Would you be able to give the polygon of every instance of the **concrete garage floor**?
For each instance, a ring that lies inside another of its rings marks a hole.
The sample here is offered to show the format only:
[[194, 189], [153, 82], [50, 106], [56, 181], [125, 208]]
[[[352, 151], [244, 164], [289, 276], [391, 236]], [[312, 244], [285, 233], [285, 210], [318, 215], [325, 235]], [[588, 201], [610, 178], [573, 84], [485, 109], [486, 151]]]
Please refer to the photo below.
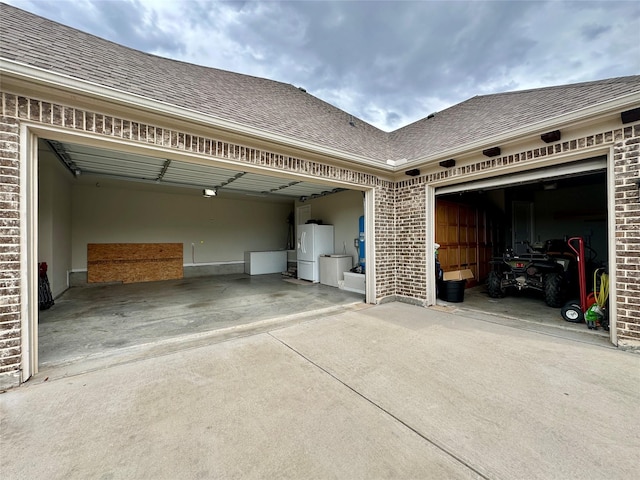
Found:
[[0, 445], [2, 478], [129, 479], [217, 478], [366, 479], [636, 479], [640, 466], [640, 418], [637, 414], [640, 356], [598, 344], [566, 338], [481, 320], [484, 314], [475, 318], [396, 302], [344, 311], [333, 315], [246, 333], [243, 338], [211, 338], [206, 344], [60, 379], [37, 376], [23, 386], [0, 395]]
[[280, 274], [251, 276], [243, 274], [233, 274], [157, 282], [99, 285], [71, 288], [55, 301], [55, 306], [39, 313], [39, 364], [41, 369], [71, 363], [104, 360], [127, 351], [153, 345], [168, 348], [174, 343], [189, 337], [202, 337], [213, 331], [230, 330], [249, 324], [267, 322], [271, 319], [292, 319], [338, 311], [364, 302], [364, 295], [308, 282], [289, 283]]
[[486, 314], [498, 318], [503, 322], [510, 320], [527, 324], [521, 327], [531, 329], [551, 327], [558, 330], [557, 335], [576, 333], [595, 336], [601, 339], [610, 339], [610, 333], [600, 328], [596, 330], [590, 330], [585, 323], [573, 323], [565, 321], [561, 315], [561, 309], [548, 307], [539, 293], [534, 291], [528, 291], [516, 292], [503, 298], [496, 299], [489, 297], [485, 285], [481, 285], [465, 290], [464, 301], [457, 303], [438, 300], [437, 305], [453, 311], [457, 310], [461, 313], [472, 317], [477, 313]]
[[[274, 323], [285, 324], [365, 306], [363, 295], [309, 282], [288, 283], [280, 274], [254, 276], [235, 274], [190, 278], [172, 281], [74, 287], [63, 294], [51, 309], [39, 312], [39, 361], [40, 371], [53, 376], [62, 376], [104, 367], [116, 363], [124, 363], [157, 352], [169, 352], [183, 347], [186, 342], [201, 344], [211, 335], [242, 336], [245, 329], [268, 328]], [[608, 340], [609, 332], [589, 330], [585, 324], [573, 324], [563, 320], [558, 309], [548, 308], [536, 293], [523, 294], [497, 299], [489, 298], [483, 285], [465, 290], [464, 302], [454, 303], [438, 300], [438, 308], [465, 316], [514, 325], [526, 329], [554, 328], [558, 335], [591, 336], [605, 344]]]

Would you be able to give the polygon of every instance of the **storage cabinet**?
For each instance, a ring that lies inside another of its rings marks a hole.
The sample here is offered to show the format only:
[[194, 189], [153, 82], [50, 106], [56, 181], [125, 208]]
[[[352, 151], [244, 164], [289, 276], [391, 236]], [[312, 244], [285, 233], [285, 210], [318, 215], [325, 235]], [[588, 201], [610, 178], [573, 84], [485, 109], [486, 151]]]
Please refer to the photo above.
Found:
[[287, 271], [287, 251], [284, 250], [280, 251], [245, 251], [245, 273], [252, 275], [279, 273]]
[[320, 283], [326, 285], [338, 287], [340, 281], [344, 281], [344, 272], [349, 272], [353, 265], [353, 258], [349, 255], [329, 255], [329, 256], [320, 256]]

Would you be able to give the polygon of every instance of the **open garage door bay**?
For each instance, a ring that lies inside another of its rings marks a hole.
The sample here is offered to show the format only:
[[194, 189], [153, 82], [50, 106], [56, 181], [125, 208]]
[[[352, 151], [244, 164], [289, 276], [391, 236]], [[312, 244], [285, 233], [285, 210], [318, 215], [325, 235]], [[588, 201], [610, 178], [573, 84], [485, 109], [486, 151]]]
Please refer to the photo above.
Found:
[[[466, 269], [473, 271], [474, 278], [467, 282], [467, 290], [461, 307], [570, 328], [587, 329], [584, 324], [572, 326], [563, 320], [559, 308], [546, 306], [543, 292], [528, 288], [507, 290], [505, 298], [493, 298], [487, 294], [487, 281], [491, 271], [499, 267], [504, 252], [527, 253], [549, 241], [558, 240], [562, 242], [572, 237], [584, 238], [586, 249], [587, 291], [593, 291], [593, 271], [598, 268], [607, 268], [609, 255], [607, 172], [606, 156], [568, 164], [439, 188], [436, 192], [435, 242], [439, 244], [438, 259], [444, 272]], [[577, 297], [577, 278], [571, 278], [566, 300]]]

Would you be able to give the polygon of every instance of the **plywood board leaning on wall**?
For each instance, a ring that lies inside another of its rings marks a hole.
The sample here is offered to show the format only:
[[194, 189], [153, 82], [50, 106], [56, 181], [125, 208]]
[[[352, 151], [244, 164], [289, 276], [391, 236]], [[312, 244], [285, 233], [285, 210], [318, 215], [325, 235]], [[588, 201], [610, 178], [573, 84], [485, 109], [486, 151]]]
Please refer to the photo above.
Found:
[[117, 282], [130, 283], [176, 279], [183, 279], [183, 245], [179, 243], [111, 243], [107, 244], [87, 244], [87, 283], [94, 283]]

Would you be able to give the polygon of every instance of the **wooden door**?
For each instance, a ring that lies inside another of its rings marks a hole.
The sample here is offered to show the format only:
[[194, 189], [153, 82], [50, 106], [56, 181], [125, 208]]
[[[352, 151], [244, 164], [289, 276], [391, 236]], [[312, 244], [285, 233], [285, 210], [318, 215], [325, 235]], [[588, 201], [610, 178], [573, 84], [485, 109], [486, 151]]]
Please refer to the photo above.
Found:
[[459, 233], [459, 210], [458, 205], [450, 202], [437, 200], [436, 205], [436, 229], [435, 240], [440, 246], [438, 253], [438, 257], [443, 271], [458, 270], [460, 265], [460, 257], [458, 241]]
[[436, 217], [435, 240], [440, 245], [439, 254], [439, 261], [444, 271], [451, 271], [465, 269], [470, 269], [474, 275], [474, 279], [468, 282], [466, 286], [472, 286], [485, 279], [489, 272], [492, 246], [491, 229], [488, 225], [489, 215], [483, 209], [476, 206], [437, 199], [436, 204]]

